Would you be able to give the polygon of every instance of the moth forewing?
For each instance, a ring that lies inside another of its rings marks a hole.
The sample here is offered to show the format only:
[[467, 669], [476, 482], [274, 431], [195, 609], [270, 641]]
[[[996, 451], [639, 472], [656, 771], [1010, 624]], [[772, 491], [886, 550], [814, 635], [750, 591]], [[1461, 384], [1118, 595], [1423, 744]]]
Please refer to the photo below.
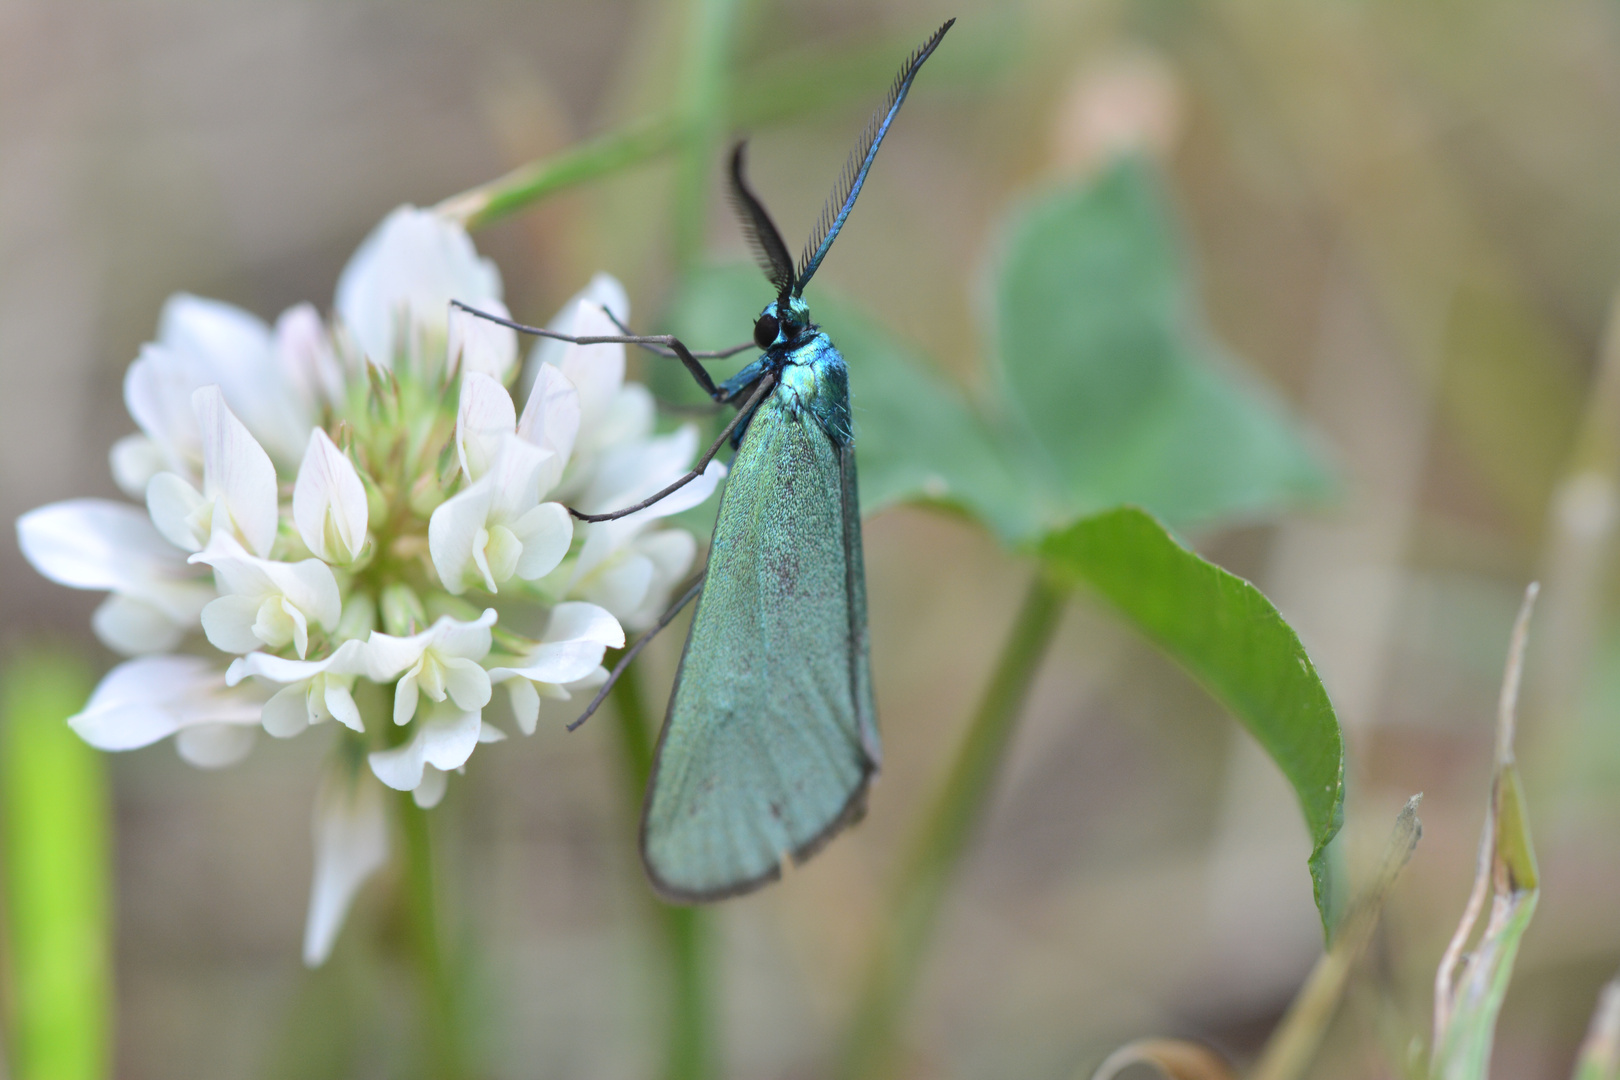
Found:
[[879, 759], [866, 644], [864, 580], [861, 562], [858, 505], [848, 434], [848, 399], [843, 360], [819, 332], [782, 369], [782, 384], [761, 403], [734, 460], [719, 512], [703, 591], [698, 602], [652, 770], [642, 821], [642, 857], [655, 888], [668, 899], [695, 903], [745, 893], [779, 877], [783, 852], [802, 862], [863, 811], [865, 792]]

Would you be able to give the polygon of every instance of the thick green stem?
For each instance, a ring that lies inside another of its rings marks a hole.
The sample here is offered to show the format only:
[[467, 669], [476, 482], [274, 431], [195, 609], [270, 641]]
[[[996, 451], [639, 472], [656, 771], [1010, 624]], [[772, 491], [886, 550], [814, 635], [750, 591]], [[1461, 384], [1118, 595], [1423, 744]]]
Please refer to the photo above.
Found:
[[442, 946], [437, 884], [428, 812], [416, 806], [410, 792], [400, 792], [397, 799], [398, 817], [403, 840], [409, 940], [421, 987], [423, 1035], [429, 1076], [446, 1080], [458, 1080], [469, 1075], [459, 1024], [459, 1014], [455, 983]]
[[[716, 1074], [717, 1064], [710, 939], [711, 927], [707, 912], [700, 908], [663, 905], [649, 896], [646, 907], [665, 948], [668, 966], [669, 1026], [664, 1074], [667, 1080], [706, 1080]], [[613, 690], [628, 820], [639, 823], [642, 799], [651, 771], [654, 749], [654, 733], [644, 708], [636, 668], [630, 666]]]
[[891, 900], [887, 921], [876, 936], [844, 1049], [839, 1074], [847, 1080], [863, 1080], [888, 1075], [895, 1065], [897, 1041], [925, 951], [938, 918], [945, 892], [984, 810], [1016, 723], [1062, 612], [1064, 592], [1043, 576], [1037, 576], [1023, 602], [981, 703], [930, 811], [924, 816]]

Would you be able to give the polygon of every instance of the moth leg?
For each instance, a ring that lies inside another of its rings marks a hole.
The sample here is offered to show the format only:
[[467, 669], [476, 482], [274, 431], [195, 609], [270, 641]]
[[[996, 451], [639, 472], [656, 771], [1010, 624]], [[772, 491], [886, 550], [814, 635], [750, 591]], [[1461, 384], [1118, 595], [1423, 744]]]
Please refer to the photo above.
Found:
[[[690, 351], [691, 356], [700, 359], [725, 359], [752, 348], [758, 348], [751, 339], [722, 350], [700, 351]], [[665, 358], [675, 358], [674, 351], [648, 341], [638, 343], [643, 348]], [[636, 336], [632, 330], [611, 311], [604, 307], [603, 311], [614, 324], [627, 335]]]
[[700, 593], [706, 576], [701, 574], [680, 599], [666, 611], [656, 624], [639, 638], [618, 660], [608, 678], [593, 699], [579, 717], [567, 725], [566, 730], [572, 732], [585, 723], [599, 707], [629, 665], [646, 645], [674, 619], [679, 612]]
[[751, 416], [755, 408], [775, 384], [777, 377], [773, 374], [765, 374], [754, 385], [755, 389], [717, 439], [701, 457], [694, 468], [655, 494], [626, 508], [602, 514], [586, 514], [570, 506], [567, 511], [576, 519], [587, 522], [609, 521], [624, 517], [651, 506], [702, 475], [708, 465], [744, 419]]
[[[601, 344], [614, 343], [664, 347], [678, 358], [704, 391], [715, 401], [725, 401], [726, 397], [693, 353], [674, 335], [573, 336], [513, 321], [472, 307], [456, 300], [450, 300], [451, 306], [478, 317], [526, 334], [577, 344]], [[701, 354], [711, 356], [721, 354]]]

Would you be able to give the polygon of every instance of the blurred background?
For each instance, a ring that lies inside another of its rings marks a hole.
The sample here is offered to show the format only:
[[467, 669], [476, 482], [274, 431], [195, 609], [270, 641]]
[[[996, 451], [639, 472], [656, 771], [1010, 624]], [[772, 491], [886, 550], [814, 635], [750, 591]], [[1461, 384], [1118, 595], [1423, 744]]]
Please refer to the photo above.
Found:
[[[1434, 969], [1468, 894], [1488, 788], [1495, 697], [1513, 612], [1526, 580], [1544, 580], [1519, 738], [1544, 885], [1499, 1031], [1496, 1076], [1566, 1077], [1598, 989], [1620, 964], [1620, 634], [1612, 574], [1620, 446], [1620, 346], [1606, 332], [1620, 258], [1620, 8], [1608, 0], [1368, 2], [945, 0], [750, 0], [737, 35], [737, 95], [787, 69], [806, 79], [805, 100], [752, 130], [751, 175], [795, 249], [898, 60], [947, 15], [960, 22], [917, 88], [817, 286], [855, 297], [971, 395], [986, 381], [985, 276], [1009, 207], [1055, 177], [1082, 175], [1123, 142], [1163, 163], [1215, 335], [1312, 425], [1343, 480], [1340, 499], [1323, 512], [1195, 535], [1200, 552], [1258, 584], [1302, 634], [1340, 711], [1349, 749], [1346, 848], [1353, 864], [1375, 853], [1405, 798], [1423, 790], [1424, 835], [1312, 1076], [1391, 1077], [1426, 1024]], [[613, 0], [454, 4], [8, 2], [0, 20], [0, 518], [76, 494], [116, 496], [105, 454], [129, 430], [121, 378], [172, 291], [223, 298], [269, 318], [305, 298], [326, 307], [338, 272], [360, 238], [397, 203], [429, 204], [666, 103], [681, 60], [682, 6]], [[1072, 1077], [1126, 1039], [1159, 1032], [1203, 1038], [1240, 1060], [1256, 1052], [1322, 947], [1305, 864], [1310, 846], [1286, 784], [1217, 704], [1094, 603], [1071, 603], [933, 947], [907, 1028], [910, 1076]], [[298, 962], [310, 867], [309, 808], [328, 731], [285, 742], [263, 739], [246, 763], [219, 774], [190, 769], [165, 744], [113, 758], [119, 1077], [399, 1076], [412, 992], [386, 945], [398, 919], [387, 874], [364, 891], [331, 963], [312, 974]], [[895, 857], [962, 732], [1031, 570], [967, 520], [904, 508], [867, 522], [867, 567], [886, 768], [866, 821], [785, 883], [717, 910], [725, 1069], [733, 1077], [817, 1076], [841, 1027]], [[446, 874], [491, 1076], [634, 1078], [656, 1071], [662, 987], [627, 807], [601, 725], [571, 735], [542, 731], [478, 756], [442, 808]], [[672, 165], [664, 160], [558, 196], [475, 237], [500, 265], [515, 316], [541, 322], [600, 268], [626, 281], [640, 326], [661, 330], [673, 286]], [[99, 597], [52, 586], [0, 544], [0, 624], [6, 646], [53, 639], [111, 665], [88, 626]], [[717, 159], [703, 250], [726, 259], [745, 253], [722, 200]], [[674, 633], [649, 652], [642, 684], [661, 701], [680, 645]], [[875, 64], [864, 84], [833, 62]]]

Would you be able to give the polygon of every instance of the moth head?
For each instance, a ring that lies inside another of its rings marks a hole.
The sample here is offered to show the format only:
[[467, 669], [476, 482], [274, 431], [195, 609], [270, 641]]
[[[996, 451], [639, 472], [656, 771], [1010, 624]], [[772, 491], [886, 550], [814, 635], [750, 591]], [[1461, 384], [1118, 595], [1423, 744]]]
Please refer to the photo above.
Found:
[[754, 343], [763, 351], [777, 344], [794, 345], [811, 325], [808, 306], [802, 298], [796, 296], [774, 299], [756, 320], [754, 327]]

